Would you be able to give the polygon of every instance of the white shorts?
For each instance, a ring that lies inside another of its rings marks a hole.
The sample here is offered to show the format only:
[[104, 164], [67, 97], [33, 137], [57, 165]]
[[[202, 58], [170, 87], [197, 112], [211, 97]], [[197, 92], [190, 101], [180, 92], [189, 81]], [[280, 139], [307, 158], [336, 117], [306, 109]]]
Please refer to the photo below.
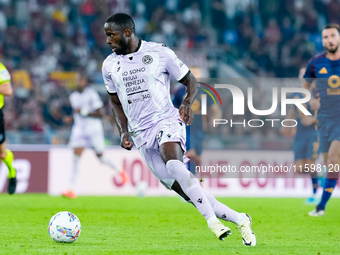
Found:
[[[186, 139], [186, 131], [185, 124], [180, 120], [176, 117], [177, 118], [162, 120], [153, 127], [149, 129], [143, 131], [139, 134], [147, 138], [147, 142], [138, 148], [141, 155], [151, 171], [154, 175], [166, 188], [171, 189], [172, 186], [175, 180], [172, 178], [168, 172], [165, 164], [161, 157], [159, 149], [160, 145], [167, 142], [180, 142], [182, 148], [185, 153], [186, 149], [185, 145]], [[188, 162], [188, 158], [184, 156], [183, 159], [184, 163]]]
[[103, 128], [100, 124], [95, 126], [89, 127], [81, 127], [73, 126], [72, 129], [69, 144], [72, 148], [81, 148], [79, 147], [88, 148], [93, 148], [97, 154], [101, 154], [104, 150], [105, 146], [104, 133]]

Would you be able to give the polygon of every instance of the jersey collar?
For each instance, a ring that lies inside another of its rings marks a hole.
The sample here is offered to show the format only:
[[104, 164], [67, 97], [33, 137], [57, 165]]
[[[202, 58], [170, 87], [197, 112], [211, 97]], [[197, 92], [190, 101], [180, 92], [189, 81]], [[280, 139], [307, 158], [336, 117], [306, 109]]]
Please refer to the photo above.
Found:
[[138, 51], [142, 48], [143, 44], [142, 46], [143, 43], [141, 39], [139, 39], [139, 41], [138, 45], [136, 49], [133, 53], [127, 54], [126, 57], [128, 57], [131, 61], [133, 59], [133, 55], [137, 53], [138, 53]]
[[138, 52], [141, 47], [142, 41], [143, 40], [139, 39], [139, 42], [137, 47], [135, 51], [133, 52]]

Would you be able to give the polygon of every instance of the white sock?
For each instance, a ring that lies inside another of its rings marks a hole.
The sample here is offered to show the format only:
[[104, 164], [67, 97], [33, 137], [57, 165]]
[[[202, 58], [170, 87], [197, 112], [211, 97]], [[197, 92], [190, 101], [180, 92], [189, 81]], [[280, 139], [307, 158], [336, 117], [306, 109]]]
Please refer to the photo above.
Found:
[[116, 172], [120, 173], [123, 170], [121, 169], [115, 164], [110, 160], [109, 159], [104, 157], [105, 156], [98, 156], [99, 161], [104, 164], [111, 168], [112, 169]]
[[74, 191], [76, 188], [76, 183], [79, 170], [79, 161], [80, 157], [79, 156], [75, 154], [74, 156], [72, 172], [71, 171], [70, 189]]
[[185, 194], [187, 195], [198, 210], [205, 218], [208, 222], [209, 227], [213, 222], [218, 221], [212, 207], [209, 202], [209, 201], [205, 195], [203, 190], [198, 181], [190, 172], [186, 167], [184, 163], [178, 160], [169, 160], [166, 164], [167, 169], [169, 173], [180, 185]]
[[232, 222], [238, 225], [243, 222], [243, 216], [239, 213], [231, 209], [227, 206], [217, 200], [216, 199], [214, 196], [206, 191], [204, 191], [206, 196], [210, 203], [213, 209], [215, 214], [218, 218], [223, 220]]

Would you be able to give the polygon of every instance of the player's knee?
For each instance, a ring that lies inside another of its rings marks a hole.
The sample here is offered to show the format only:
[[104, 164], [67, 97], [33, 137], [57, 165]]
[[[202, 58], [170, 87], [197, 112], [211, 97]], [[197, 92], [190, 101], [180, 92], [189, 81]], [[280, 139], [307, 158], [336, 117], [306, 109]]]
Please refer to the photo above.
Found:
[[190, 173], [186, 168], [185, 164], [182, 162], [178, 160], [169, 160], [166, 164], [167, 169], [170, 175], [176, 180], [181, 179], [184, 177], [190, 177]]
[[176, 142], [170, 142], [168, 143], [164, 143], [160, 145], [160, 151], [161, 157], [165, 163], [166, 163], [171, 160], [175, 160], [180, 161], [183, 159], [183, 151], [181, 147], [180, 143]]

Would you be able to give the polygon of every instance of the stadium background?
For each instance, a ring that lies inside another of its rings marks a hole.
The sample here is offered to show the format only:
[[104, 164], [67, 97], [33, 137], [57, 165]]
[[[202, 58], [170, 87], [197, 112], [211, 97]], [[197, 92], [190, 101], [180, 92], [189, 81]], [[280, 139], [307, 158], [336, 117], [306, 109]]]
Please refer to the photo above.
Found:
[[[85, 70], [91, 79], [91, 84], [101, 94], [108, 115], [104, 120], [107, 144], [109, 148], [106, 153], [119, 163], [123, 163], [132, 177], [130, 186], [122, 187], [109, 170], [99, 164], [91, 151], [87, 151], [81, 165], [79, 194], [136, 195], [138, 185], [147, 183], [150, 187], [147, 194], [168, 194], [152, 177], [136, 151], [129, 154], [118, 147], [119, 137], [117, 129], [113, 127], [108, 98], [101, 76], [101, 63], [110, 52], [102, 27], [106, 18], [117, 11], [131, 14], [136, 24], [136, 32], [142, 39], [164, 43], [174, 50], [189, 67], [198, 66], [206, 78], [253, 78], [257, 77], [274, 78], [296, 78], [300, 67], [305, 65], [310, 57], [322, 50], [320, 31], [325, 24], [331, 22], [339, 23], [340, 2], [336, 0], [282, 0], [202, 0], [198, 1], [156, 0], [107, 1], [103, 0], [36, 0], [20, 1], [0, 0], [0, 48], [1, 60], [11, 72], [14, 95], [6, 99], [4, 110], [5, 114], [7, 142], [14, 151], [16, 159], [15, 165], [18, 169], [18, 192], [47, 192], [57, 196], [67, 184], [63, 184], [72, 166], [72, 152], [67, 146], [71, 125], [63, 122], [63, 117], [72, 113], [67, 98], [75, 86], [73, 81], [76, 71]], [[293, 140], [281, 136], [278, 127], [253, 133], [246, 129], [226, 128], [221, 131], [225, 134], [216, 145], [209, 143], [209, 149], [239, 150], [237, 161], [248, 161], [253, 165], [264, 160], [268, 163], [292, 163], [293, 157], [291, 150]], [[309, 196], [310, 184], [304, 178], [292, 182], [282, 178], [275, 182], [255, 178], [251, 181], [210, 179], [206, 184], [216, 195], [224, 196]], [[2, 163], [0, 171], [0, 191], [6, 191], [6, 169]], [[257, 101], [266, 103], [265, 88], [258, 88]], [[96, 176], [98, 171], [103, 171], [104, 185]], [[225, 160], [225, 154], [217, 153], [216, 162]], [[173, 83], [172, 93], [178, 88], [178, 84]], [[269, 149], [274, 154], [268, 158]], [[227, 101], [229, 107], [232, 101]]]

